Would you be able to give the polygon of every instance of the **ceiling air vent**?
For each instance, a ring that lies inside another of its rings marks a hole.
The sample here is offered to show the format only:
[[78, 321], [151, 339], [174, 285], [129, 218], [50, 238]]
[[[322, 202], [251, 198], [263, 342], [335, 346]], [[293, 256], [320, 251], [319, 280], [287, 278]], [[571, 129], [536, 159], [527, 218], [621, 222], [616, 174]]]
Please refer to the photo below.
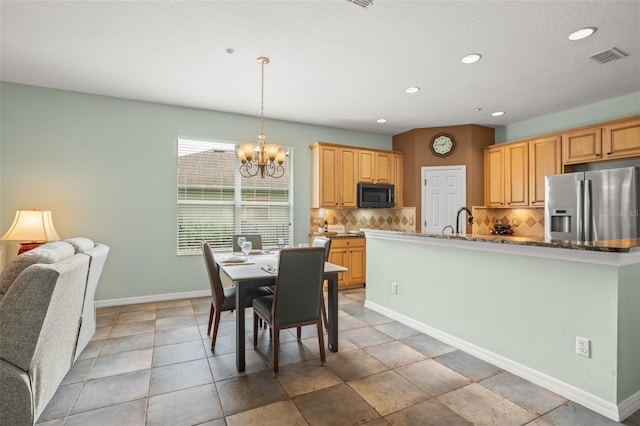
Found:
[[629, 55], [614, 47], [610, 49], [605, 51], [603, 51], [598, 53], [590, 56], [588, 58], [600, 64], [603, 64], [627, 57]]
[[365, 8], [370, 5], [373, 4], [373, 0], [346, 0], [349, 1], [349, 2], [362, 7]]

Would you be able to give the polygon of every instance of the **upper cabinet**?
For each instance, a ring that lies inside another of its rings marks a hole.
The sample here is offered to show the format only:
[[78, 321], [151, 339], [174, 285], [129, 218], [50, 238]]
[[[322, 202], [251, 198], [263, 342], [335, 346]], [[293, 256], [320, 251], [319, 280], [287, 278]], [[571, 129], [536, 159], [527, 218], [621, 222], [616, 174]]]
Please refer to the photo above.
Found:
[[628, 158], [640, 156], [640, 118], [637, 116], [567, 132], [562, 135], [563, 164], [567, 165], [606, 160]]
[[494, 145], [485, 148], [485, 183], [485, 207], [543, 207], [545, 202], [545, 176], [563, 173], [563, 165], [568, 165], [608, 160], [640, 157], [640, 115], [524, 140]]
[[396, 207], [402, 207], [404, 204], [403, 189], [403, 164], [404, 154], [393, 153], [393, 160], [394, 180], [393, 182], [395, 186], [395, 201]]
[[392, 184], [395, 178], [393, 170], [394, 166], [393, 153], [376, 151], [364, 150], [360, 149], [359, 152], [359, 165], [358, 182], [383, 183]]
[[604, 159], [611, 159], [626, 158], [640, 156], [640, 118], [629, 120], [609, 125], [602, 127], [602, 147]]
[[321, 207], [336, 208], [357, 208], [357, 195], [356, 191], [358, 167], [358, 150], [348, 147], [340, 147], [332, 145], [321, 145], [316, 143], [311, 146], [312, 152], [312, 207], [317, 208]]
[[543, 206], [545, 201], [545, 176], [562, 173], [561, 158], [561, 144], [559, 135], [532, 140], [528, 142], [529, 148], [529, 204], [532, 206]]
[[485, 165], [485, 206], [490, 207], [505, 207], [505, 175], [504, 170], [505, 166], [504, 157], [504, 147], [500, 145], [494, 145], [485, 149], [484, 157]]
[[339, 145], [321, 142], [316, 142], [310, 146], [312, 153], [312, 208], [357, 208], [357, 182], [383, 183], [394, 184], [396, 188], [396, 207], [402, 207], [402, 154], [392, 151], [372, 150], [343, 145]]
[[561, 172], [560, 153], [560, 138], [556, 136], [519, 142], [494, 145], [485, 149], [485, 206], [490, 207], [511, 207], [544, 206], [544, 176]]
[[602, 156], [601, 129], [597, 127], [570, 132], [564, 134], [562, 143], [564, 164], [572, 164], [590, 162], [600, 160]]
[[507, 206], [527, 206], [529, 203], [529, 164], [528, 153], [529, 155], [528, 142], [505, 145], [505, 177], [506, 175], [505, 190], [506, 202]]

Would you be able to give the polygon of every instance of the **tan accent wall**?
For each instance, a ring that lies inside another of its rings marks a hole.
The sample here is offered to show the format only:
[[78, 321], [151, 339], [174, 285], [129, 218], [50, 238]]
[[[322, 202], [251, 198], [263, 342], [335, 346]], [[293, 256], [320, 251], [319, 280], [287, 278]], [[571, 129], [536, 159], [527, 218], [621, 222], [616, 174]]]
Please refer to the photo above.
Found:
[[[398, 135], [393, 136], [393, 150], [404, 152], [404, 170], [403, 179], [404, 189], [403, 193], [404, 205], [416, 208], [416, 221], [421, 221], [421, 168], [427, 166], [466, 165], [466, 184], [467, 192], [465, 205], [468, 207], [484, 205], [484, 161], [483, 150], [486, 146], [494, 144], [495, 138], [495, 129], [472, 124], [465, 125], [415, 129]], [[453, 154], [443, 158], [433, 155], [429, 147], [432, 137], [441, 132], [452, 134], [457, 142]], [[418, 223], [416, 227], [417, 231], [422, 230]], [[471, 231], [470, 226], [467, 232]]]

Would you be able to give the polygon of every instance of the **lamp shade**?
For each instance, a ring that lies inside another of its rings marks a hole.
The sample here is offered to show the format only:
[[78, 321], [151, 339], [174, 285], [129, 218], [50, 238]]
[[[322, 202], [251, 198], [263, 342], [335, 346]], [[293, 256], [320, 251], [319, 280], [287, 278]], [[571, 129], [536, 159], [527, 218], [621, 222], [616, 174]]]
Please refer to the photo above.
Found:
[[53, 225], [51, 211], [23, 210], [17, 210], [13, 223], [7, 232], [0, 239], [10, 241], [24, 241], [35, 242], [54, 241], [60, 239]]

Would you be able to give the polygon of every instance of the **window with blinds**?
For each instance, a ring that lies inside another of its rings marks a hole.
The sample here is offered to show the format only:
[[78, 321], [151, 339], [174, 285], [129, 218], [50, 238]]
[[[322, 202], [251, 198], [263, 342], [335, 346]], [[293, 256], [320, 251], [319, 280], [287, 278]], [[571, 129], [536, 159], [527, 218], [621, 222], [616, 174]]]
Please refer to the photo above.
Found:
[[259, 177], [245, 178], [240, 175], [239, 170], [240, 163], [235, 152], [236, 144], [198, 140], [178, 139], [177, 180], [177, 226], [178, 230], [177, 255], [201, 254], [201, 243], [207, 241], [215, 251], [231, 251], [233, 234], [244, 233], [262, 235], [263, 248], [276, 248], [277, 238], [284, 238], [288, 245], [292, 239], [293, 189], [292, 174], [292, 150], [288, 149], [288, 154], [284, 164], [285, 174], [281, 178]]

